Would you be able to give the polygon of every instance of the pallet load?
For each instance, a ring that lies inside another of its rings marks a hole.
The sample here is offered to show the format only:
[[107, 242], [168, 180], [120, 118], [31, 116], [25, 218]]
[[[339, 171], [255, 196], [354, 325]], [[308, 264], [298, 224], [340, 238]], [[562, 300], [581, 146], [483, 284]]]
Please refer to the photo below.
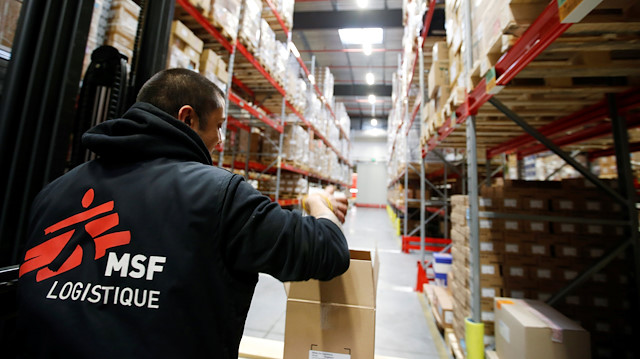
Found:
[[319, 67], [315, 72], [314, 76], [317, 85], [326, 103], [330, 103], [332, 101], [334, 93], [334, 77], [330, 71], [329, 67]]
[[[337, 102], [334, 111], [335, 111], [336, 119], [342, 129], [347, 136], [348, 137], [349, 136], [350, 126], [350, 118], [346, 110], [345, 104], [341, 102]], [[344, 150], [342, 153], [346, 153]]]
[[202, 54], [200, 58], [199, 72], [213, 82], [222, 90], [224, 90], [228, 81], [228, 73], [226, 70], [226, 62], [219, 56], [215, 52], [210, 49], [205, 49]]
[[200, 39], [186, 26], [182, 22], [175, 20], [172, 24], [172, 28], [169, 45], [168, 68], [186, 68], [194, 71], [198, 71], [201, 61], [201, 54], [203, 50], [203, 41]]
[[[308, 192], [308, 181], [302, 174], [283, 172], [281, 175], [279, 191], [279, 197], [282, 199], [295, 198], [299, 197], [300, 194]], [[269, 179], [260, 181], [258, 189], [263, 192], [271, 194], [276, 192], [276, 177], [272, 175]]]
[[[481, 192], [479, 227], [482, 311], [486, 334], [492, 333], [492, 325], [486, 326], [493, 314], [490, 302], [496, 296], [542, 300], [547, 300], [624, 239], [625, 227], [605, 223], [624, 218], [622, 208], [605, 194], [586, 183], [584, 178], [559, 182], [507, 181], [501, 185], [483, 188]], [[631, 340], [631, 326], [624, 319], [630, 315], [630, 293], [628, 288], [630, 265], [628, 258], [623, 253], [581, 287], [569, 294], [555, 306], [560, 312], [578, 322], [592, 334], [593, 352], [605, 357], [625, 357], [625, 351]], [[467, 200], [465, 196], [453, 196], [452, 201], [452, 249], [455, 284], [454, 293], [454, 316], [461, 320], [468, 314], [469, 270], [468, 226], [466, 222]], [[463, 322], [453, 323], [457, 335], [462, 335]], [[554, 220], [543, 220], [531, 216], [545, 216]], [[457, 290], [467, 294], [456, 297]]]
[[228, 39], [235, 40], [239, 23], [239, 19], [242, 2], [238, 0], [212, 0], [210, 8], [209, 20], [217, 27], [221, 28], [223, 35]]
[[275, 67], [276, 47], [276, 38], [275, 34], [271, 28], [266, 20], [262, 19], [261, 22], [261, 26], [260, 39], [257, 59], [267, 71], [271, 71]]
[[302, 114], [307, 106], [307, 83], [300, 76], [300, 66], [295, 56], [290, 53], [287, 63], [287, 69], [285, 72], [285, 82], [284, 84], [287, 91], [285, 95], [287, 100], [296, 110]]
[[113, 46], [128, 58], [129, 62], [131, 61], [135, 44], [135, 39], [137, 31], [140, 8], [133, 0], [114, 0], [111, 4], [108, 23], [105, 38], [105, 45]]
[[261, 18], [262, 10], [262, 0], [246, 0], [245, 3], [241, 21], [239, 36], [240, 41], [253, 53], [255, 53], [259, 46], [262, 16]]

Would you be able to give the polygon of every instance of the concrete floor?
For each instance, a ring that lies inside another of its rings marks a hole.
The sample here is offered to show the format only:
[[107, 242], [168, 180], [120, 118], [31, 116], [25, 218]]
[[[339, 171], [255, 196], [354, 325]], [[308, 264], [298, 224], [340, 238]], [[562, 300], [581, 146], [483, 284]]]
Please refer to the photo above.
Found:
[[[380, 261], [380, 268], [377, 295], [376, 334], [376, 355], [400, 358], [413, 358], [432, 359], [443, 358], [441, 337], [434, 340], [417, 293], [414, 292], [419, 254], [415, 253], [406, 254], [401, 252], [399, 239], [395, 236], [389, 219], [385, 209], [358, 208], [353, 206], [348, 215], [344, 229], [350, 248], [355, 249], [373, 250], [377, 248]], [[270, 276], [261, 274], [247, 319], [244, 334], [246, 336], [284, 341], [286, 297], [282, 283]]]

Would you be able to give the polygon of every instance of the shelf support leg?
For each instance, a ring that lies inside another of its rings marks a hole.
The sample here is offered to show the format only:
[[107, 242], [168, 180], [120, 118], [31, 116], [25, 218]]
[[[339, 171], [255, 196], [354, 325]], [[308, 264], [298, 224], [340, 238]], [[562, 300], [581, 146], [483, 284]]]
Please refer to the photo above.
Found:
[[470, 281], [471, 285], [471, 302], [472, 318], [475, 323], [481, 323], [480, 282], [479, 233], [479, 208], [478, 175], [476, 125], [475, 116], [468, 116], [466, 126], [467, 158], [468, 169], [467, 167], [469, 210], [469, 222], [470, 236], [469, 240], [471, 252], [471, 259], [470, 257], [472, 277]]

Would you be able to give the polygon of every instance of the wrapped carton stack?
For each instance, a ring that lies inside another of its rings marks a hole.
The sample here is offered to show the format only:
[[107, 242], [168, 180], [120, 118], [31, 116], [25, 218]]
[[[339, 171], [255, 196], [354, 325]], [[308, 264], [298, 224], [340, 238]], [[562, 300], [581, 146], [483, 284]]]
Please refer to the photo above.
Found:
[[114, 47], [128, 58], [130, 63], [132, 57], [138, 24], [138, 19], [140, 11], [140, 7], [132, 0], [113, 0], [111, 6], [104, 44], [109, 45]]
[[258, 53], [256, 57], [265, 69], [270, 69], [274, 68], [275, 64], [274, 62], [276, 57], [276, 36], [266, 20], [262, 19], [261, 22], [260, 40], [259, 44]]
[[201, 55], [199, 69], [200, 73], [216, 84], [222, 90], [224, 90], [228, 81], [227, 63], [211, 49], [205, 49]]
[[346, 110], [344, 103], [341, 102], [337, 102], [334, 110], [335, 112], [336, 118], [338, 122], [342, 129], [348, 137], [349, 136], [350, 128], [350, 118]]
[[[479, 211], [496, 213], [547, 216], [559, 220], [549, 221], [533, 219], [480, 217], [479, 227], [482, 312], [486, 335], [491, 335], [493, 328], [492, 297], [501, 296], [542, 300], [547, 300], [624, 239], [624, 226], [601, 225], [598, 220], [624, 218], [621, 206], [582, 179], [573, 179], [560, 182], [508, 181], [502, 185], [482, 189]], [[626, 284], [629, 280], [629, 260], [623, 254], [590, 279], [584, 286], [568, 295], [556, 307], [565, 315], [575, 320], [592, 333], [595, 350], [610, 351], [615, 354], [621, 349], [609, 344], [617, 341], [623, 342], [631, 340], [631, 328], [623, 319], [630, 314], [630, 293]], [[454, 316], [460, 320], [469, 314], [469, 256], [466, 196], [452, 196], [452, 233]], [[462, 335], [463, 322], [453, 323], [457, 336]], [[581, 223], [570, 218], [587, 219]]]
[[211, 2], [209, 20], [216, 26], [222, 29], [222, 33], [228, 38], [234, 40], [236, 39], [237, 32], [239, 23], [239, 19], [242, 2], [239, 0], [212, 0]]
[[329, 68], [327, 67], [319, 67], [315, 72], [314, 76], [317, 85], [322, 95], [327, 103], [330, 103], [333, 98], [334, 78]]
[[262, 10], [262, 0], [246, 0], [240, 28], [239, 38], [246, 47], [253, 53], [255, 53], [259, 46], [260, 41], [260, 37], [262, 17], [261, 18]]
[[[308, 189], [308, 181], [302, 174], [283, 172], [281, 175], [279, 192], [280, 198], [295, 198], [303, 193], [307, 193]], [[275, 193], [276, 187], [276, 179], [274, 175], [268, 180], [259, 182], [259, 190], [268, 193]]]
[[201, 54], [203, 50], [203, 41], [200, 39], [186, 26], [182, 22], [175, 20], [172, 24], [172, 30], [170, 38], [169, 49], [168, 67], [171, 68], [177, 67], [191, 69], [191, 70], [198, 71], [201, 60]]

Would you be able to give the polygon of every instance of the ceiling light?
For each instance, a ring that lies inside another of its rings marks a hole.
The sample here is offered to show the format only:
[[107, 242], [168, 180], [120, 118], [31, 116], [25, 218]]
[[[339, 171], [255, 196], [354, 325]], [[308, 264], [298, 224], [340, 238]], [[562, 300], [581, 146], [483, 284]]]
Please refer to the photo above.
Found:
[[363, 53], [367, 56], [371, 55], [372, 51], [372, 47], [371, 44], [366, 43], [364, 44], [363, 45]]
[[371, 126], [376, 127], [377, 125], [377, 119], [373, 118], [372, 120], [371, 118], [370, 124], [371, 122]]
[[346, 45], [361, 45], [366, 43], [373, 44], [381, 44], [383, 41], [383, 29], [379, 27], [377, 28], [344, 28], [338, 30], [340, 38], [342, 43]]
[[366, 8], [368, 4], [368, 0], [356, 0], [357, 3], [360, 8]]
[[365, 77], [367, 85], [373, 85], [375, 81], [374, 74], [370, 72], [368, 72]]
[[376, 96], [372, 94], [368, 95], [368, 102], [372, 104], [374, 104], [376, 101]]

